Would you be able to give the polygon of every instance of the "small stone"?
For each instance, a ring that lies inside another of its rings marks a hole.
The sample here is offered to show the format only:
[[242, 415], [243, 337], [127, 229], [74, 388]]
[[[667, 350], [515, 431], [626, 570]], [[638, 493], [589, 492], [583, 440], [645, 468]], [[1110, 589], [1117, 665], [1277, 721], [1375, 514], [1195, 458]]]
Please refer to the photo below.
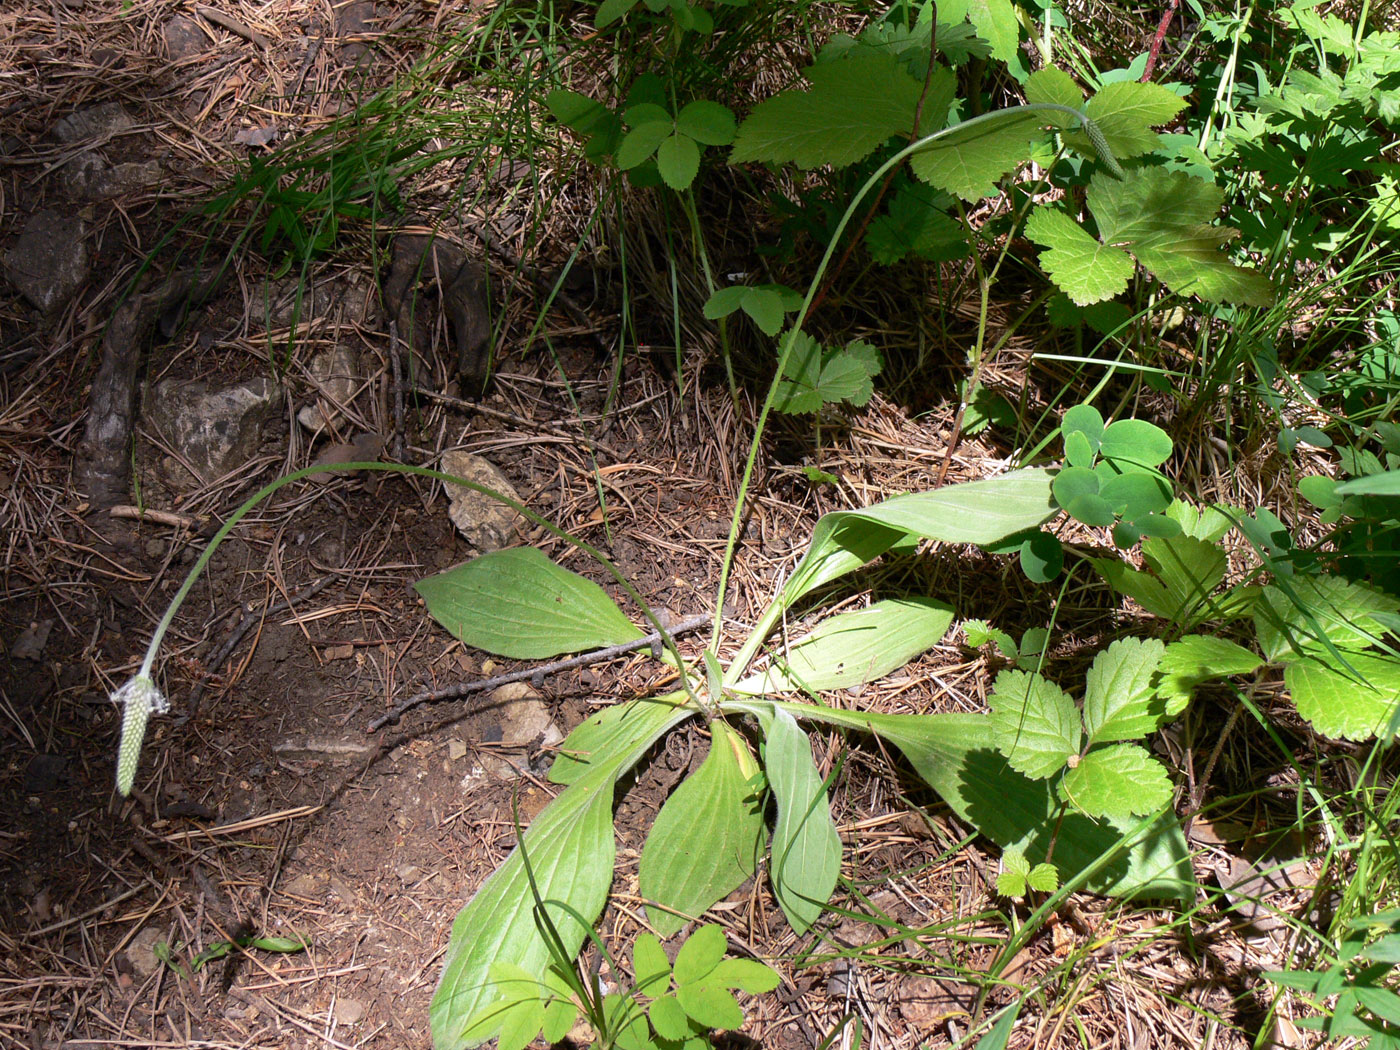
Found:
[[154, 927], [145, 927], [136, 933], [126, 946], [125, 953], [135, 972], [144, 978], [149, 977], [157, 971], [163, 964], [154, 953], [157, 945], [166, 941], [164, 933]]
[[[446, 488], [450, 500], [449, 517], [461, 535], [474, 547], [484, 553], [501, 549], [521, 541], [527, 524], [514, 510], [493, 498], [463, 486], [447, 483]], [[522, 501], [511, 483], [494, 464], [479, 456], [462, 451], [451, 451], [442, 455], [442, 473], [461, 477], [493, 490], [518, 503]]]
[[206, 39], [197, 22], [190, 18], [177, 14], [168, 19], [164, 24], [162, 29], [167, 55], [172, 62], [179, 62], [198, 54], [206, 48]]
[[552, 724], [548, 709], [537, 692], [524, 682], [514, 682], [500, 687], [491, 693], [492, 714], [501, 727], [500, 742], [507, 746], [524, 746], [532, 743], [544, 735]]
[[465, 742], [458, 738], [453, 738], [448, 741], [448, 751], [449, 759], [454, 762], [460, 761], [465, 758], [469, 750]]
[[85, 241], [87, 226], [78, 216], [45, 209], [34, 215], [25, 226], [17, 243], [4, 257], [4, 272], [11, 284], [44, 314], [53, 315], [69, 303], [90, 272]]
[[281, 888], [287, 895], [309, 898], [318, 897], [321, 891], [321, 879], [311, 873], [300, 873]]
[[416, 865], [410, 864], [405, 864], [400, 866], [396, 870], [396, 874], [400, 880], [406, 885], [410, 885], [416, 883], [423, 875], [423, 870]]
[[367, 380], [361, 375], [355, 353], [348, 348], [337, 347], [332, 350], [315, 356], [307, 366], [307, 373], [320, 395], [315, 404], [303, 407], [298, 414], [298, 420], [303, 427], [315, 431], [328, 427], [338, 421], [343, 415], [338, 405], [348, 405]]
[[94, 139], [104, 139], [131, 130], [136, 122], [120, 103], [112, 102], [76, 110], [57, 121], [52, 130], [53, 137], [65, 144]]
[[[146, 406], [146, 418], [194, 469], [200, 482], [208, 483], [241, 466], [256, 453], [264, 427], [280, 417], [281, 387], [271, 379], [265, 377], [211, 390], [205, 383], [167, 380], [157, 384]], [[189, 483], [188, 474], [182, 480], [177, 474], [171, 481]]]
[[15, 640], [10, 653], [14, 658], [35, 661], [40, 660], [54, 624], [52, 618], [41, 621], [31, 622]]
[[364, 1017], [366, 1010], [365, 1003], [355, 999], [341, 998], [336, 1000], [331, 1012], [334, 1019], [340, 1024], [353, 1025], [359, 1023]]

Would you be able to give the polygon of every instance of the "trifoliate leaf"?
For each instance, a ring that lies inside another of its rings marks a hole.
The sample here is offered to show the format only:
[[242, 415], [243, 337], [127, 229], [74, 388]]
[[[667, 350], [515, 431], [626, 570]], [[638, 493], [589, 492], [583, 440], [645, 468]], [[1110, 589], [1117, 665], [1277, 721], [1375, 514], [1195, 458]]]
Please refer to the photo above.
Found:
[[615, 161], [619, 169], [626, 170], [636, 167], [654, 155], [662, 142], [672, 136], [672, 127], [669, 118], [664, 122], [645, 123], [635, 127], [624, 136], [615, 156]]
[[1159, 639], [1126, 638], [1115, 641], [1096, 656], [1087, 674], [1084, 707], [1084, 720], [1091, 744], [1137, 739], [1158, 728], [1162, 714], [1160, 703], [1156, 704], [1152, 680], [1165, 646]]
[[1263, 661], [1258, 655], [1226, 639], [1210, 635], [1188, 635], [1168, 645], [1158, 664], [1155, 686], [1157, 693], [1165, 702], [1164, 715], [1174, 717], [1184, 709], [1196, 687], [1209, 680], [1252, 673]]
[[1330, 657], [1321, 655], [1291, 662], [1284, 669], [1284, 680], [1300, 715], [1309, 721], [1317, 731], [1328, 737], [1359, 741], [1368, 740], [1380, 734], [1390, 736], [1400, 699], [1400, 661], [1393, 657], [1358, 653], [1345, 653], [1349, 671], [1345, 670]]
[[705, 1028], [730, 1030], [740, 1028], [743, 1023], [743, 1013], [733, 995], [723, 988], [708, 984], [697, 985], [685, 985], [678, 988], [676, 995], [679, 1002], [691, 1019]]
[[647, 932], [639, 935], [633, 947], [634, 978], [636, 989], [652, 997], [662, 994], [666, 989], [664, 982], [670, 982], [671, 966], [656, 936]]
[[1030, 888], [1042, 893], [1050, 893], [1055, 891], [1059, 884], [1057, 867], [1049, 863], [1039, 863], [1033, 867], [1027, 876], [1027, 882]]
[[1092, 750], [1065, 774], [1058, 787], [1060, 798], [1091, 817], [1121, 819], [1148, 814], [1165, 805], [1171, 798], [1172, 786], [1165, 768], [1142, 748], [1133, 744], [1120, 743]]
[[660, 1039], [678, 1043], [689, 1038], [693, 1033], [692, 1026], [687, 1015], [673, 993], [657, 999], [648, 1007], [648, 1014], [656, 1034]]
[[1052, 279], [1077, 305], [1084, 306], [1111, 298], [1125, 291], [1134, 271], [1133, 258], [1117, 247], [1100, 243], [1064, 212], [1054, 208], [1040, 207], [1032, 213], [1025, 227], [1026, 236], [1046, 249], [1040, 257], [1041, 264]]
[[824, 399], [819, 391], [822, 363], [822, 348], [813, 337], [802, 331], [788, 332], [787, 338], [792, 341], [782, 376], [778, 383], [774, 404], [777, 410], [790, 414], [798, 414], [819, 411]]
[[991, 708], [991, 723], [998, 747], [1013, 769], [1035, 779], [1046, 779], [1059, 771], [1072, 756], [1078, 756], [1082, 738], [1079, 712], [1071, 698], [1051, 682], [1037, 674], [1009, 670], [998, 673], [989, 701]]
[[797, 413], [817, 411], [824, 404], [848, 403], [857, 406], [866, 405], [873, 393], [873, 376], [878, 374], [883, 365], [878, 349], [866, 342], [856, 341], [844, 348], [823, 350], [809, 337], [799, 332], [799, 338], [790, 355], [784, 373], [786, 378], [779, 383], [776, 407], [782, 412]]
[[1224, 191], [1202, 179], [1162, 168], [1135, 169], [1119, 180], [1103, 172], [1092, 177], [1086, 200], [1098, 223], [1100, 240], [1107, 245], [1119, 246], [1132, 253], [1143, 266], [1175, 292], [1212, 301], [1264, 306], [1273, 301], [1273, 287], [1263, 274], [1234, 265], [1219, 249], [1236, 235], [1236, 230], [1211, 225], [1221, 206]]
[[699, 983], [706, 978], [724, 956], [728, 946], [723, 929], [715, 925], [704, 925], [695, 930], [678, 951], [673, 969], [674, 979], [678, 985]]
[[[894, 56], [862, 51], [845, 58], [815, 65], [804, 71], [812, 89], [785, 91], [759, 104], [738, 129], [730, 161], [735, 164], [753, 161], [793, 164], [805, 170], [829, 164], [840, 167], [862, 160], [893, 135], [910, 133], [923, 86]], [[952, 98], [953, 78], [948, 70], [938, 70], [923, 115], [931, 124], [943, 121]]]
[[764, 963], [755, 960], [726, 958], [719, 963], [706, 979], [707, 982], [723, 988], [738, 988], [750, 994], [762, 994], [773, 990], [782, 982], [779, 974]]
[[1009, 172], [1030, 159], [1032, 141], [1039, 138], [1047, 121], [1043, 113], [1008, 110], [988, 117], [980, 117], [954, 128], [945, 136], [916, 153], [910, 160], [911, 171], [926, 182], [970, 202], [997, 194], [996, 183]]

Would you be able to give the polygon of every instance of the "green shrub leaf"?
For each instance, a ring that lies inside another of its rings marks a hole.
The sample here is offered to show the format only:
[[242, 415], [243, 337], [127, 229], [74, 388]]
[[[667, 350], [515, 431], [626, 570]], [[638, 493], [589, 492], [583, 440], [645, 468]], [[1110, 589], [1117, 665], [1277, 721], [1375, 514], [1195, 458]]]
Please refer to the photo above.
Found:
[[649, 933], [638, 934], [633, 946], [633, 965], [636, 990], [651, 997], [661, 996], [669, 986], [671, 974], [671, 965], [664, 952], [657, 937]]
[[1172, 787], [1166, 769], [1142, 748], [1133, 744], [1115, 744], [1092, 750], [1080, 760], [1077, 766], [1068, 770], [1059, 785], [1059, 794], [1062, 799], [1090, 817], [1123, 819], [1151, 812], [1165, 805], [1171, 799]]
[[427, 607], [429, 614], [455, 637], [475, 648], [515, 659], [539, 659], [627, 642], [643, 636], [598, 585], [554, 564], [541, 551], [527, 547], [491, 552], [414, 585]]
[[1254, 613], [1256, 632], [1266, 658], [1273, 662], [1288, 659], [1299, 651], [1322, 646], [1322, 637], [1340, 650], [1363, 650], [1387, 632], [1374, 615], [1400, 612], [1400, 603], [1379, 591], [1332, 576], [1290, 577], [1287, 590], [1278, 585], [1266, 587]]
[[1032, 213], [1025, 226], [1026, 236], [1046, 249], [1040, 257], [1041, 264], [1052, 279], [1075, 304], [1085, 306], [1112, 298], [1125, 290], [1134, 272], [1134, 262], [1131, 256], [1116, 246], [1100, 243], [1068, 215], [1058, 209], [1039, 207]]
[[659, 906], [647, 908], [652, 926], [664, 937], [678, 932], [690, 916], [699, 916], [754, 874], [764, 841], [762, 792], [752, 783], [759, 769], [744, 739], [718, 719], [713, 723], [710, 753], [697, 771], [681, 783], [663, 805], [648, 835], [640, 859], [639, 883], [641, 895]]
[[1159, 704], [1154, 705], [1153, 678], [1166, 645], [1158, 639], [1125, 638], [1114, 642], [1097, 654], [1087, 674], [1084, 707], [1084, 719], [1091, 744], [1138, 739], [1158, 728], [1162, 714]]
[[656, 153], [658, 169], [663, 179], [670, 188], [679, 191], [686, 189], [692, 184], [699, 170], [700, 158], [700, 149], [694, 140], [684, 134], [673, 134], [661, 141]]
[[731, 989], [738, 988], [752, 995], [767, 993], [777, 988], [781, 982], [779, 974], [769, 966], [756, 960], [727, 958], [719, 963], [707, 978], [708, 982], [720, 987]]
[[1138, 467], [1149, 468], [1158, 466], [1169, 458], [1173, 450], [1172, 439], [1161, 428], [1147, 421], [1129, 418], [1114, 421], [1103, 431], [1100, 448], [1100, 455], [1108, 459], [1130, 463]]
[[674, 994], [659, 997], [649, 1005], [648, 1012], [652, 1026], [660, 1039], [675, 1042], [679, 1042], [689, 1038], [694, 1034], [688, 1016]]
[[766, 736], [765, 763], [768, 780], [777, 802], [777, 818], [772, 839], [770, 870], [775, 895], [795, 932], [804, 933], [821, 914], [836, 884], [840, 869], [841, 845], [820, 774], [815, 767], [809, 740], [790, 715], [778, 708], [764, 724]]
[[1058, 772], [1072, 756], [1078, 756], [1082, 739], [1080, 714], [1071, 697], [1041, 675], [1009, 670], [997, 674], [989, 701], [991, 708], [990, 723], [999, 749], [1013, 768], [1032, 779], [1046, 779]]
[[735, 117], [732, 111], [722, 104], [708, 100], [698, 100], [684, 106], [676, 119], [676, 130], [699, 143], [710, 146], [728, 145], [733, 141], [737, 128]]
[[[1186, 104], [1183, 98], [1160, 84], [1123, 80], [1104, 85], [1087, 104], [1085, 111], [1103, 134], [1115, 158], [1122, 160], [1150, 153], [1160, 146], [1160, 137], [1152, 128], [1172, 121]], [[1065, 138], [1081, 153], [1088, 156], [1095, 155], [1086, 135], [1070, 133]]]
[[1345, 670], [1327, 657], [1311, 657], [1290, 662], [1284, 669], [1284, 681], [1299, 713], [1319, 732], [1328, 737], [1357, 741], [1368, 740], [1379, 735], [1390, 737], [1393, 732], [1393, 721], [1400, 703], [1400, 661], [1393, 657], [1359, 653], [1346, 653], [1346, 661], [1351, 669]]
[[965, 128], [953, 128], [950, 133], [925, 147], [910, 158], [910, 169], [921, 179], [937, 188], [956, 195], [966, 201], [975, 201], [997, 194], [996, 183], [1004, 176], [1030, 159], [1032, 141], [1039, 138], [1047, 121], [1044, 114], [1035, 111], [1007, 110], [988, 119], [980, 117]]
[[[862, 160], [893, 135], [910, 133], [923, 85], [892, 55], [863, 51], [846, 57], [816, 64], [803, 73], [811, 84], [810, 91], [788, 90], [760, 103], [738, 129], [729, 161], [735, 164], [753, 161], [791, 163], [806, 171], [823, 165], [846, 166]], [[950, 72], [938, 70], [925, 105], [925, 118], [931, 122], [942, 121], [952, 97], [953, 79]]]
[[739, 1029], [743, 1023], [743, 1013], [733, 995], [724, 989], [710, 984], [680, 986], [675, 995], [689, 1017], [703, 1027], [713, 1029]]
[[722, 960], [728, 948], [726, 937], [722, 928], [713, 924], [701, 926], [687, 939], [677, 954], [673, 970], [677, 987], [701, 983]]
[[1196, 687], [1208, 680], [1252, 673], [1263, 663], [1262, 659], [1256, 654], [1227, 639], [1209, 635], [1189, 635], [1167, 645], [1158, 664], [1155, 689], [1165, 702], [1163, 713], [1166, 718], [1174, 717], [1184, 709]]

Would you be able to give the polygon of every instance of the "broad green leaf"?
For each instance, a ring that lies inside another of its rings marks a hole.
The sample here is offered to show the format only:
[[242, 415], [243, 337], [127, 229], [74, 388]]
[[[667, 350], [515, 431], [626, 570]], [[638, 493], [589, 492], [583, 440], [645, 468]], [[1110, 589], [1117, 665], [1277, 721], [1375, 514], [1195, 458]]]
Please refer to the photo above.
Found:
[[757, 694], [795, 690], [817, 691], [846, 688], [883, 677], [934, 645], [945, 635], [953, 619], [952, 607], [930, 598], [912, 597], [879, 601], [866, 608], [827, 617], [809, 634], [788, 648], [785, 655], [764, 673], [745, 679], [737, 687], [740, 691]]
[[549, 782], [565, 785], [572, 784], [593, 769], [612, 765], [696, 713], [686, 705], [684, 692], [666, 696], [619, 703], [596, 712], [572, 730], [561, 746], [548, 775]]
[[1009, 670], [997, 674], [989, 702], [991, 709], [990, 720], [997, 745], [1013, 769], [1034, 779], [1046, 779], [1060, 770], [1072, 756], [1078, 756], [1082, 740], [1079, 712], [1070, 696], [1041, 675]]
[[[1102, 483], [1099, 494], [1109, 503], [1116, 513], [1131, 521], [1161, 512], [1171, 503], [1170, 487], [1164, 480], [1146, 472], [1133, 471], [1113, 477]], [[1163, 518], [1173, 535], [1180, 531], [1173, 521]]]
[[781, 982], [781, 976], [769, 966], [756, 960], [727, 958], [722, 960], [708, 976], [707, 982], [727, 989], [738, 988], [752, 995], [757, 995], [772, 991], [778, 987]]
[[643, 1008], [629, 995], [611, 994], [605, 996], [602, 1004], [606, 1027], [613, 1037], [613, 1046], [618, 1050], [656, 1050]]
[[[530, 973], [543, 973], [550, 961], [550, 951], [536, 924], [533, 898], [519, 846], [486, 881], [455, 918], [441, 977], [430, 1008], [433, 1044], [440, 1048], [476, 1045], [493, 1035], [503, 1019], [491, 1006], [500, 994], [489, 974], [493, 964], [514, 965]], [[592, 771], [562, 792], [534, 821], [523, 837], [538, 888], [570, 959], [578, 952], [589, 927], [601, 913], [612, 880], [615, 845], [612, 815], [614, 785], [622, 763]]]
[[[793, 704], [781, 706], [807, 719], [873, 733], [899, 748], [922, 779], [938, 792], [960, 818], [974, 826], [1003, 849], [1019, 848], [1029, 856], [1047, 856], [1059, 809], [1052, 782], [1030, 779], [1012, 769], [997, 749], [989, 716], [954, 714], [928, 715], [886, 715]], [[1174, 814], [1165, 813], [1125, 849], [1126, 836], [1140, 822], [1115, 818], [1099, 821], [1074, 812], [1064, 815], [1054, 847], [1054, 858], [1065, 882], [1075, 878], [1105, 854], [1110, 857], [1084, 884], [1089, 891], [1112, 896], [1140, 896], [1192, 900], [1197, 892], [1188, 847]], [[741, 702], [732, 706], [758, 714], [759, 705]]]
[[1114, 589], [1132, 598], [1147, 611], [1163, 618], [1189, 626], [1226, 613], [1223, 603], [1212, 600], [1212, 594], [1223, 578], [1227, 566], [1224, 551], [1212, 543], [1182, 535], [1173, 537], [1145, 539], [1142, 545], [1144, 559], [1155, 574], [1135, 570], [1114, 559], [1090, 559], [1095, 568]]
[[[1141, 156], [1157, 149], [1161, 138], [1151, 128], [1171, 122], [1186, 104], [1184, 99], [1160, 84], [1125, 80], [1107, 84], [1098, 91], [1085, 107], [1086, 114], [1098, 125], [1116, 159], [1121, 160]], [[1079, 133], [1065, 136], [1075, 149], [1088, 156], [1096, 155], [1086, 135]]]
[[1086, 467], [1072, 466], [1061, 469], [1053, 479], [1052, 490], [1056, 501], [1063, 507], [1067, 507], [1081, 497], [1099, 495], [1099, 480], [1094, 471]]
[[700, 161], [700, 150], [695, 141], [687, 136], [677, 133], [669, 136], [662, 141], [656, 151], [657, 166], [662, 178], [671, 189], [681, 191], [691, 186], [698, 172]]
[[866, 232], [866, 247], [875, 261], [889, 266], [912, 254], [931, 261], [949, 261], [964, 257], [968, 251], [967, 234], [959, 221], [947, 213], [951, 198], [920, 182], [904, 180], [889, 202], [888, 211], [874, 218]]
[[570, 996], [570, 992], [555, 969], [551, 966], [547, 980], [556, 993], [545, 1006], [541, 1033], [546, 1042], [552, 1045], [563, 1040], [572, 1028], [578, 1016], [579, 1010], [577, 1005]]
[[1023, 571], [1029, 580], [1036, 583], [1046, 583], [1058, 577], [1064, 566], [1064, 552], [1060, 542], [1054, 535], [1041, 531], [1036, 531], [1022, 543], [1019, 553], [1019, 560]]
[[[803, 73], [812, 86], [809, 91], [788, 90], [758, 104], [738, 129], [729, 161], [734, 164], [756, 161], [793, 165], [806, 170], [829, 164], [840, 167], [859, 162], [895, 134], [910, 134], [923, 85], [906, 71], [896, 56], [862, 51], [845, 58], [816, 64]], [[925, 116], [931, 121], [942, 121], [952, 96], [952, 74], [940, 69], [926, 105]]]
[[639, 0], [602, 0], [595, 14], [595, 28], [600, 29], [604, 28], [630, 11]]
[[541, 551], [525, 546], [489, 553], [414, 584], [432, 617], [458, 639], [470, 646], [515, 659], [539, 659], [632, 641], [644, 636], [598, 585], [551, 562]]
[[625, 171], [636, 167], [656, 154], [659, 146], [669, 138], [674, 138], [672, 125], [668, 119], [664, 122], [655, 122], [645, 123], [635, 127], [624, 135], [614, 158], [618, 168]]
[[692, 1036], [692, 1028], [687, 1015], [674, 994], [657, 998], [647, 1009], [653, 1027], [658, 1037], [676, 1043]]
[[1184, 709], [1196, 687], [1208, 680], [1252, 673], [1264, 662], [1258, 655], [1224, 638], [1207, 635], [1189, 635], [1167, 645], [1158, 664], [1155, 688], [1165, 702], [1163, 713], [1167, 717], [1174, 717]]
[[498, 1006], [501, 1030], [498, 1039], [498, 1050], [523, 1050], [539, 1033], [543, 1025], [545, 1009], [544, 998], [549, 992], [534, 975], [517, 966], [497, 963], [490, 968], [491, 981], [500, 992], [502, 1001]]
[[823, 353], [821, 345], [807, 333], [799, 330], [790, 330], [784, 338], [792, 343], [785, 360], [782, 377], [778, 381], [773, 405], [778, 411], [790, 414], [800, 414], [819, 411], [825, 399], [820, 389]]
[[1345, 653], [1350, 672], [1345, 671], [1323, 655], [1292, 661], [1284, 668], [1284, 681], [1299, 713], [1320, 733], [1328, 737], [1360, 741], [1383, 735], [1389, 739], [1400, 698], [1400, 661], [1393, 657], [1359, 653]]
[[671, 975], [671, 965], [656, 936], [649, 933], [643, 933], [638, 935], [633, 947], [633, 970], [636, 990], [651, 997], [656, 997], [664, 993], [669, 986]]
[[1365, 649], [1387, 632], [1374, 615], [1395, 613], [1400, 607], [1400, 602], [1379, 591], [1332, 576], [1295, 576], [1290, 578], [1287, 591], [1278, 584], [1266, 587], [1254, 613], [1256, 631], [1266, 659], [1273, 662], [1291, 658], [1298, 649], [1317, 648], [1321, 643], [1319, 633], [1338, 649]]
[[546, 96], [545, 105], [556, 120], [578, 133], [589, 136], [616, 126], [617, 118], [608, 108], [586, 95], [567, 89], [555, 89]]
[[1039, 260], [1047, 273], [1072, 301], [1082, 307], [1112, 298], [1125, 290], [1134, 272], [1133, 258], [1118, 247], [1101, 243], [1088, 233], [1071, 217], [1059, 209], [1042, 206], [1033, 211], [1025, 226], [1026, 236], [1045, 249]]
[[706, 319], [715, 320], [727, 316], [740, 309], [750, 292], [750, 286], [742, 285], [733, 285], [718, 290], [712, 294], [703, 307], [703, 315]]
[[1391, 470], [1383, 473], [1362, 477], [1353, 478], [1337, 485], [1335, 491], [1338, 496], [1400, 496], [1400, 470]]
[[1027, 882], [1029, 886], [1039, 892], [1046, 893], [1054, 892], [1058, 887], [1058, 869], [1050, 863], [1039, 863], [1032, 868], [1027, 876]]
[[770, 872], [776, 898], [796, 933], [803, 934], [821, 914], [836, 885], [840, 870], [841, 846], [821, 777], [814, 764], [809, 739], [787, 712], [777, 708], [764, 727], [766, 735], [765, 762], [768, 781], [777, 803], [777, 818], [772, 838]]
[[663, 105], [653, 102], [640, 102], [628, 107], [623, 114], [624, 121], [631, 127], [639, 127], [649, 124], [658, 124], [666, 126], [668, 130], [673, 126], [673, 119], [669, 110]]
[[1124, 461], [1140, 467], [1156, 467], [1169, 458], [1173, 450], [1172, 439], [1161, 428], [1147, 421], [1128, 418], [1117, 420], [1107, 426], [1102, 435], [1100, 453], [1104, 458]]
[[781, 330], [785, 312], [784, 296], [778, 291], [769, 287], [756, 287], [747, 290], [742, 302], [742, 309], [766, 335], [775, 336]]
[[688, 1016], [703, 1027], [714, 1029], [737, 1029], [743, 1026], [743, 1013], [733, 995], [723, 988], [708, 984], [678, 986], [676, 997]]
[[1124, 638], [1114, 642], [1096, 656], [1087, 674], [1084, 707], [1084, 719], [1091, 744], [1138, 739], [1158, 728], [1164, 713], [1155, 696], [1152, 681], [1165, 647], [1159, 639]]
[[733, 141], [737, 127], [734, 113], [724, 105], [708, 100], [697, 100], [683, 107], [676, 120], [676, 130], [697, 142], [709, 146], [727, 145]]
[[1236, 230], [1212, 225], [1221, 206], [1224, 192], [1213, 184], [1178, 171], [1152, 167], [1131, 170], [1122, 180], [1101, 172], [1092, 177], [1086, 200], [1099, 225], [1099, 241], [1125, 249], [1175, 293], [1197, 296], [1208, 301], [1267, 306], [1274, 300], [1272, 284], [1260, 273], [1234, 265], [1220, 248], [1236, 235]]
[[1041, 468], [1027, 468], [989, 479], [947, 486], [921, 493], [897, 496], [864, 510], [832, 512], [820, 518], [814, 530], [810, 548], [784, 589], [780, 602], [785, 608], [814, 589], [864, 565], [902, 541], [914, 537], [946, 542], [988, 544], [1025, 530], [1038, 527], [1055, 513], [1050, 490], [1051, 473]]
[[[1025, 86], [1026, 99], [1028, 103], [1051, 103], [1082, 110], [1084, 103], [1083, 91], [1067, 73], [1055, 67], [1046, 67], [1030, 75]], [[1079, 122], [1067, 114], [1046, 113], [1046, 121], [1062, 128], [1073, 128], [1079, 126]]]
[[967, 0], [968, 18], [980, 36], [990, 44], [992, 56], [1007, 64], [1013, 72], [1025, 66], [1019, 52], [1019, 23], [1014, 5], [1008, 0]]
[[1073, 498], [1064, 508], [1075, 519], [1085, 524], [1100, 527], [1106, 527], [1114, 524], [1115, 516], [1112, 506], [1100, 495], [1083, 494]]
[[996, 183], [1005, 175], [1030, 159], [1032, 141], [1040, 135], [1047, 121], [1043, 113], [1013, 109], [969, 121], [919, 151], [910, 158], [910, 169], [923, 181], [968, 201], [975, 201], [997, 194]]
[[1067, 772], [1060, 782], [1058, 791], [1061, 798], [1090, 817], [1126, 819], [1136, 815], [1149, 813], [1165, 805], [1171, 799], [1172, 787], [1166, 769], [1145, 750], [1137, 745], [1120, 743], [1092, 750]]
[[1104, 418], [1097, 408], [1090, 404], [1080, 404], [1072, 406], [1066, 410], [1062, 418], [1061, 427], [1062, 434], [1083, 433], [1095, 455], [1100, 449], [1105, 428]]
[[723, 958], [728, 948], [727, 940], [722, 928], [716, 925], [704, 925], [696, 929], [678, 951], [673, 969], [673, 974], [677, 986], [701, 983]]
[[713, 721], [710, 753], [697, 771], [682, 782], [662, 806], [648, 835], [640, 859], [639, 885], [642, 896], [660, 906], [647, 908], [652, 926], [664, 937], [678, 932], [690, 916], [699, 916], [754, 874], [764, 841], [762, 794], [752, 782], [759, 769], [743, 738], [719, 720]]

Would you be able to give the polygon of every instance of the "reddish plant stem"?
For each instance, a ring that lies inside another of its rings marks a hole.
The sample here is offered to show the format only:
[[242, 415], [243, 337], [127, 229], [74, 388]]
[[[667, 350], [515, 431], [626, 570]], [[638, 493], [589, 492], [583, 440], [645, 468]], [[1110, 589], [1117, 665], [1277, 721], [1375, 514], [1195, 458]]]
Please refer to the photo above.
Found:
[[1141, 82], [1145, 83], [1150, 81], [1161, 51], [1165, 36], [1179, 6], [1180, 0], [1169, 0], [1168, 6], [1161, 19], [1149, 50], [1148, 58]]

